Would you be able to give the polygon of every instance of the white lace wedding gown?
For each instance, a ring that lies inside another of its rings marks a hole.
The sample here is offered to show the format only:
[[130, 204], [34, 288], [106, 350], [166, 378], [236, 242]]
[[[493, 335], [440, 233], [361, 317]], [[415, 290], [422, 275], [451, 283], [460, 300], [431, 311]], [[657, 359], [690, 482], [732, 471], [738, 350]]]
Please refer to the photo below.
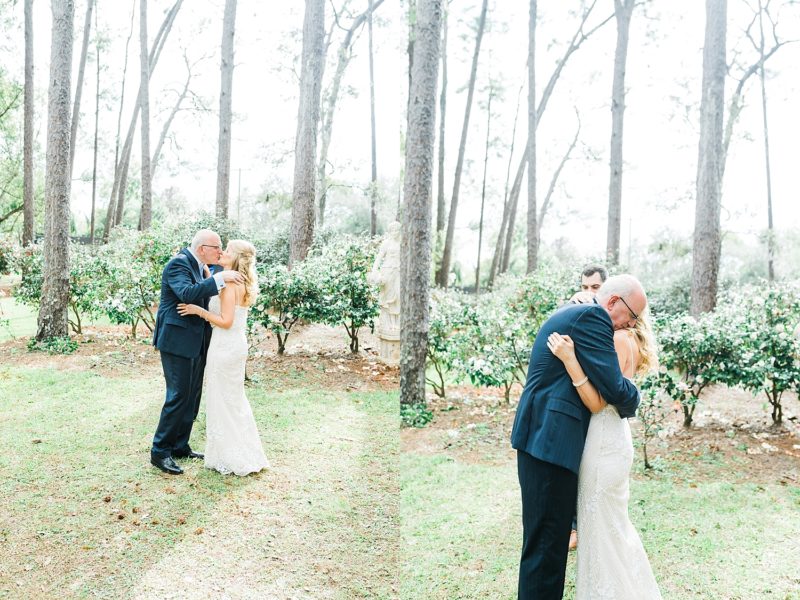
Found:
[[[205, 370], [206, 432], [205, 466], [225, 474], [233, 473], [240, 476], [259, 471], [269, 466], [261, 442], [253, 414], [244, 390], [245, 368], [248, 351], [246, 335], [247, 308], [236, 305], [233, 324], [229, 329], [214, 327], [212, 333]], [[215, 296], [210, 299], [209, 310], [220, 315], [219, 297]]]
[[608, 405], [601, 411], [592, 415], [579, 471], [577, 516], [578, 526], [576, 600], [643, 600], [662, 599], [642, 543], [628, 516], [629, 476], [633, 459], [633, 446], [628, 420], [620, 418], [615, 406]]

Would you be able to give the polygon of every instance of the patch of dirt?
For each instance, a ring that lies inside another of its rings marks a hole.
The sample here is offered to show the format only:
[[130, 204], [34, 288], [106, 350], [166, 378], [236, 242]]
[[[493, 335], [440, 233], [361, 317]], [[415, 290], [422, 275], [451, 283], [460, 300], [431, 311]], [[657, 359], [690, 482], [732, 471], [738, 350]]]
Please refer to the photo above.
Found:
[[[764, 482], [800, 485], [800, 402], [795, 394], [785, 394], [783, 400], [783, 424], [773, 426], [768, 406], [763, 399], [741, 390], [716, 385], [704, 393], [695, 412], [693, 427], [683, 428], [683, 414], [679, 410], [671, 414], [661, 435], [648, 443], [648, 455], [651, 463], [665, 462], [678, 477], [695, 478], [718, 472], [721, 464], [726, 465], [734, 481]], [[448, 454], [461, 461], [473, 463], [500, 464], [515, 459], [515, 452], [510, 445], [510, 438], [520, 387], [511, 390], [511, 404], [505, 402], [502, 391], [492, 388], [474, 388], [470, 386], [454, 386], [447, 389], [447, 399], [429, 396], [429, 408], [434, 412], [434, 421], [423, 429], [404, 428], [401, 432], [401, 451], [429, 454]], [[641, 424], [635, 420], [630, 423], [635, 440], [641, 440]], [[636, 462], [641, 463], [642, 449], [636, 447]]]
[[[361, 346], [357, 354], [349, 351], [349, 339], [344, 329], [318, 325], [296, 326], [289, 338], [285, 354], [279, 355], [274, 337], [262, 336], [259, 344], [253, 349], [248, 365], [248, 375], [255, 383], [269, 386], [274, 380], [284, 386], [291, 381], [302, 381], [304, 385], [315, 385], [351, 391], [397, 390], [399, 385], [399, 368], [381, 363], [377, 353], [377, 338], [367, 331], [360, 335]], [[70, 355], [52, 355], [45, 352], [31, 352], [27, 350], [28, 338], [20, 338], [0, 344], [0, 364], [12, 364], [16, 366], [84, 371], [93, 369], [107, 377], [129, 377], [132, 368], [160, 370], [159, 352], [151, 346], [151, 333], [145, 328], [140, 328], [135, 339], [129, 337], [130, 330], [123, 326], [85, 326], [83, 334], [71, 336], [78, 344], [78, 349]]]

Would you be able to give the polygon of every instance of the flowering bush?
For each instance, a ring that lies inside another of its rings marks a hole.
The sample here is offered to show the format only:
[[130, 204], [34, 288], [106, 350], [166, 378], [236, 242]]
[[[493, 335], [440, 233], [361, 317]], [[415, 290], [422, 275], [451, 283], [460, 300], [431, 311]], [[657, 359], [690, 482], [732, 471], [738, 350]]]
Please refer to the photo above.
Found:
[[361, 327], [367, 326], [374, 330], [374, 322], [379, 312], [378, 289], [367, 281], [367, 275], [371, 269], [376, 250], [375, 240], [363, 240], [349, 236], [344, 236], [330, 242], [321, 248], [315, 248], [306, 259], [302, 266], [307, 277], [316, 282], [320, 293], [319, 297], [320, 305], [316, 314], [317, 319], [332, 326], [344, 325], [350, 339], [350, 351], [358, 353], [359, 343], [358, 332]]
[[764, 393], [772, 408], [771, 416], [774, 423], [782, 423], [782, 398], [784, 391], [800, 388], [800, 340], [793, 334], [800, 320], [800, 291], [795, 285], [781, 285], [764, 288], [743, 290], [743, 298], [740, 303], [746, 315], [742, 322], [741, 334], [738, 341], [739, 355], [738, 366], [740, 374], [739, 384], [756, 394]]

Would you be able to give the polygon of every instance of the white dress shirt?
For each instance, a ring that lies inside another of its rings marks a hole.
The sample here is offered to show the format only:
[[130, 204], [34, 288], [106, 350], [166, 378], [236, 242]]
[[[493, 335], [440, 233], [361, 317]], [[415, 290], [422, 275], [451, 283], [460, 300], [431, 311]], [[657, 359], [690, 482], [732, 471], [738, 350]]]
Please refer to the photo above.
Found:
[[[188, 249], [191, 254], [195, 259], [199, 266], [201, 278], [204, 278], [203, 270], [206, 265], [205, 264], [194, 251], [190, 246]], [[221, 276], [221, 273], [215, 273], [213, 277], [217, 286], [217, 290], [219, 291], [225, 287], [226, 287], [225, 283]]]

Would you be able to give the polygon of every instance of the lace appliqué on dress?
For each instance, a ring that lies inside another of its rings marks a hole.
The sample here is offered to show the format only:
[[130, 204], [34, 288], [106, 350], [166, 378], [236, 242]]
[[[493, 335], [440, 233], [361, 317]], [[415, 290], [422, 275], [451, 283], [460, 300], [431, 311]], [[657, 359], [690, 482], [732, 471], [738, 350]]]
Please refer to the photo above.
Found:
[[[245, 475], [265, 469], [270, 465], [265, 456], [251, 407], [245, 393], [244, 382], [248, 347], [246, 335], [247, 308], [236, 305], [233, 325], [228, 330], [217, 326], [213, 330], [208, 352], [205, 373], [206, 424], [207, 440], [205, 452], [205, 466], [225, 474]], [[212, 297], [208, 307], [210, 311], [220, 314], [219, 297]]]
[[633, 448], [628, 420], [620, 418], [616, 408], [611, 405], [591, 417], [579, 473], [578, 492], [578, 532], [576, 600], [660, 600], [661, 596], [646, 554], [639, 537], [628, 516], [629, 476], [633, 458]]

